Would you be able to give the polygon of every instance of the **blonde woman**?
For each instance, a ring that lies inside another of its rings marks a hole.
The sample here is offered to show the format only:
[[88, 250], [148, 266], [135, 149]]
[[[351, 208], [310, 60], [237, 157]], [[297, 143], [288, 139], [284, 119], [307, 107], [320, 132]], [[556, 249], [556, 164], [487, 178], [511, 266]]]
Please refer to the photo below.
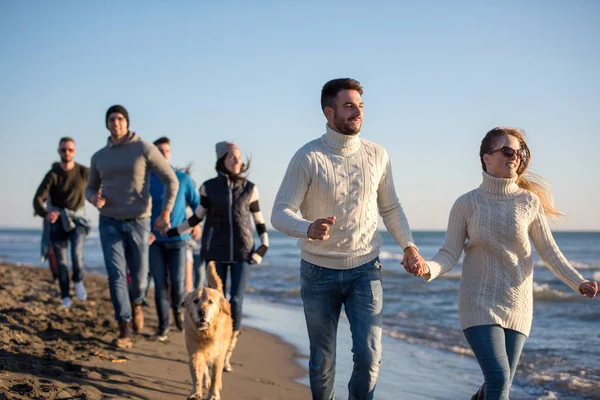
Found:
[[533, 269], [531, 241], [540, 257], [553, 273], [576, 292], [593, 299], [598, 291], [598, 283], [585, 280], [569, 263], [556, 245], [546, 220], [546, 216], [553, 218], [561, 215], [554, 207], [550, 192], [541, 179], [526, 171], [531, 158], [523, 132], [514, 128], [497, 127], [487, 133], [481, 144], [480, 151], [483, 181], [479, 187], [459, 197], [451, 211], [444, 245], [432, 259], [424, 265], [415, 258], [409, 260], [405, 267], [407, 271], [430, 281], [447, 272], [457, 264], [463, 250], [465, 251], [459, 294], [459, 309], [461, 328], [481, 367], [486, 382], [472, 399], [507, 399], [523, 346], [531, 328], [533, 311]]

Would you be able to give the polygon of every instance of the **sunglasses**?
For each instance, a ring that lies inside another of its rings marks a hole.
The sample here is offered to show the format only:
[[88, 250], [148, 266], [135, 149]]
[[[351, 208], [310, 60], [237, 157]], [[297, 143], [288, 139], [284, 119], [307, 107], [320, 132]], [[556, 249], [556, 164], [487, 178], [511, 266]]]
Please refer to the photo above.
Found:
[[61, 148], [58, 150], [62, 153], [70, 152], [71, 153], [75, 151], [75, 149], [69, 148]]
[[516, 157], [522, 160], [526, 158], [527, 158], [527, 151], [523, 149], [516, 150], [511, 148], [512, 147], [504, 146], [501, 148], [490, 152], [487, 154], [492, 154], [496, 152], [501, 152], [505, 157], [510, 158], [511, 158], [516, 155]]

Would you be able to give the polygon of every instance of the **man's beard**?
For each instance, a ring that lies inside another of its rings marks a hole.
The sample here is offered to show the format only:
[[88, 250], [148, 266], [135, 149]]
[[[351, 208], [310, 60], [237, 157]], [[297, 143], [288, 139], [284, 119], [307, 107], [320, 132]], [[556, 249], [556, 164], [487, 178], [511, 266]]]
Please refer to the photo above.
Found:
[[338, 119], [334, 112], [334, 121], [335, 129], [339, 132], [346, 135], [354, 135], [359, 133], [362, 124], [356, 125], [349, 123], [356, 118], [351, 118], [347, 120]]
[[69, 157], [64, 155], [61, 155], [60, 158], [61, 158], [61, 162], [66, 163], [64, 164], [68, 163], [73, 160], [73, 157]]

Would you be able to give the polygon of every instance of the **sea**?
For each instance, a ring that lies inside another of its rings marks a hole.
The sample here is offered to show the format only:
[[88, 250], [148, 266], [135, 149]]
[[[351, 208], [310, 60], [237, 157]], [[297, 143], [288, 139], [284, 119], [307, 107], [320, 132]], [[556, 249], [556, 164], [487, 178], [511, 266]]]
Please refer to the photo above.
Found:
[[[384, 350], [382, 364], [375, 399], [468, 399], [483, 381], [481, 372], [459, 326], [457, 297], [461, 274], [461, 263], [443, 276], [429, 283], [406, 273], [401, 265], [402, 250], [387, 232], [382, 232], [383, 244], [380, 259], [383, 266], [384, 308]], [[534, 315], [532, 331], [525, 345], [511, 393], [511, 399], [600, 399], [600, 299], [588, 299], [574, 292], [549, 271], [539, 257], [534, 254]], [[299, 354], [308, 354], [308, 342], [302, 309], [299, 281], [300, 252], [296, 240], [270, 230], [270, 248], [262, 264], [251, 268], [244, 309], [245, 324], [272, 332], [297, 347]], [[555, 240], [571, 264], [587, 279], [600, 281], [600, 232], [559, 232], [554, 232]], [[0, 262], [47, 267], [40, 259], [41, 229], [0, 229]], [[346, 386], [352, 366], [351, 341], [347, 320], [342, 318], [339, 330], [336, 390], [339, 398], [347, 398]], [[87, 273], [105, 274], [99, 236], [93, 229], [85, 244], [85, 264]], [[413, 236], [423, 258], [430, 259], [443, 244], [445, 233], [441, 231], [414, 231]], [[307, 368], [307, 358], [299, 357], [299, 363]], [[308, 382], [306, 376], [301, 381]]]

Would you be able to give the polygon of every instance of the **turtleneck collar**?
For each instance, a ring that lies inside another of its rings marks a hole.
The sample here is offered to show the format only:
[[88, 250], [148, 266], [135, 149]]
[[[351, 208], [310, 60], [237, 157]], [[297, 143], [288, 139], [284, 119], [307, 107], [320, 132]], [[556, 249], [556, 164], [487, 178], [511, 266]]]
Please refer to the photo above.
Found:
[[516, 183], [518, 176], [513, 178], [498, 178], [493, 176], [489, 174], [485, 171], [482, 171], [483, 181], [480, 187], [483, 191], [493, 194], [511, 194], [516, 192], [520, 190], [519, 186]]
[[349, 156], [355, 153], [360, 148], [361, 142], [359, 136], [360, 132], [354, 135], [346, 135], [336, 131], [326, 124], [326, 133], [320, 138], [325, 146], [336, 155], [345, 156]]

